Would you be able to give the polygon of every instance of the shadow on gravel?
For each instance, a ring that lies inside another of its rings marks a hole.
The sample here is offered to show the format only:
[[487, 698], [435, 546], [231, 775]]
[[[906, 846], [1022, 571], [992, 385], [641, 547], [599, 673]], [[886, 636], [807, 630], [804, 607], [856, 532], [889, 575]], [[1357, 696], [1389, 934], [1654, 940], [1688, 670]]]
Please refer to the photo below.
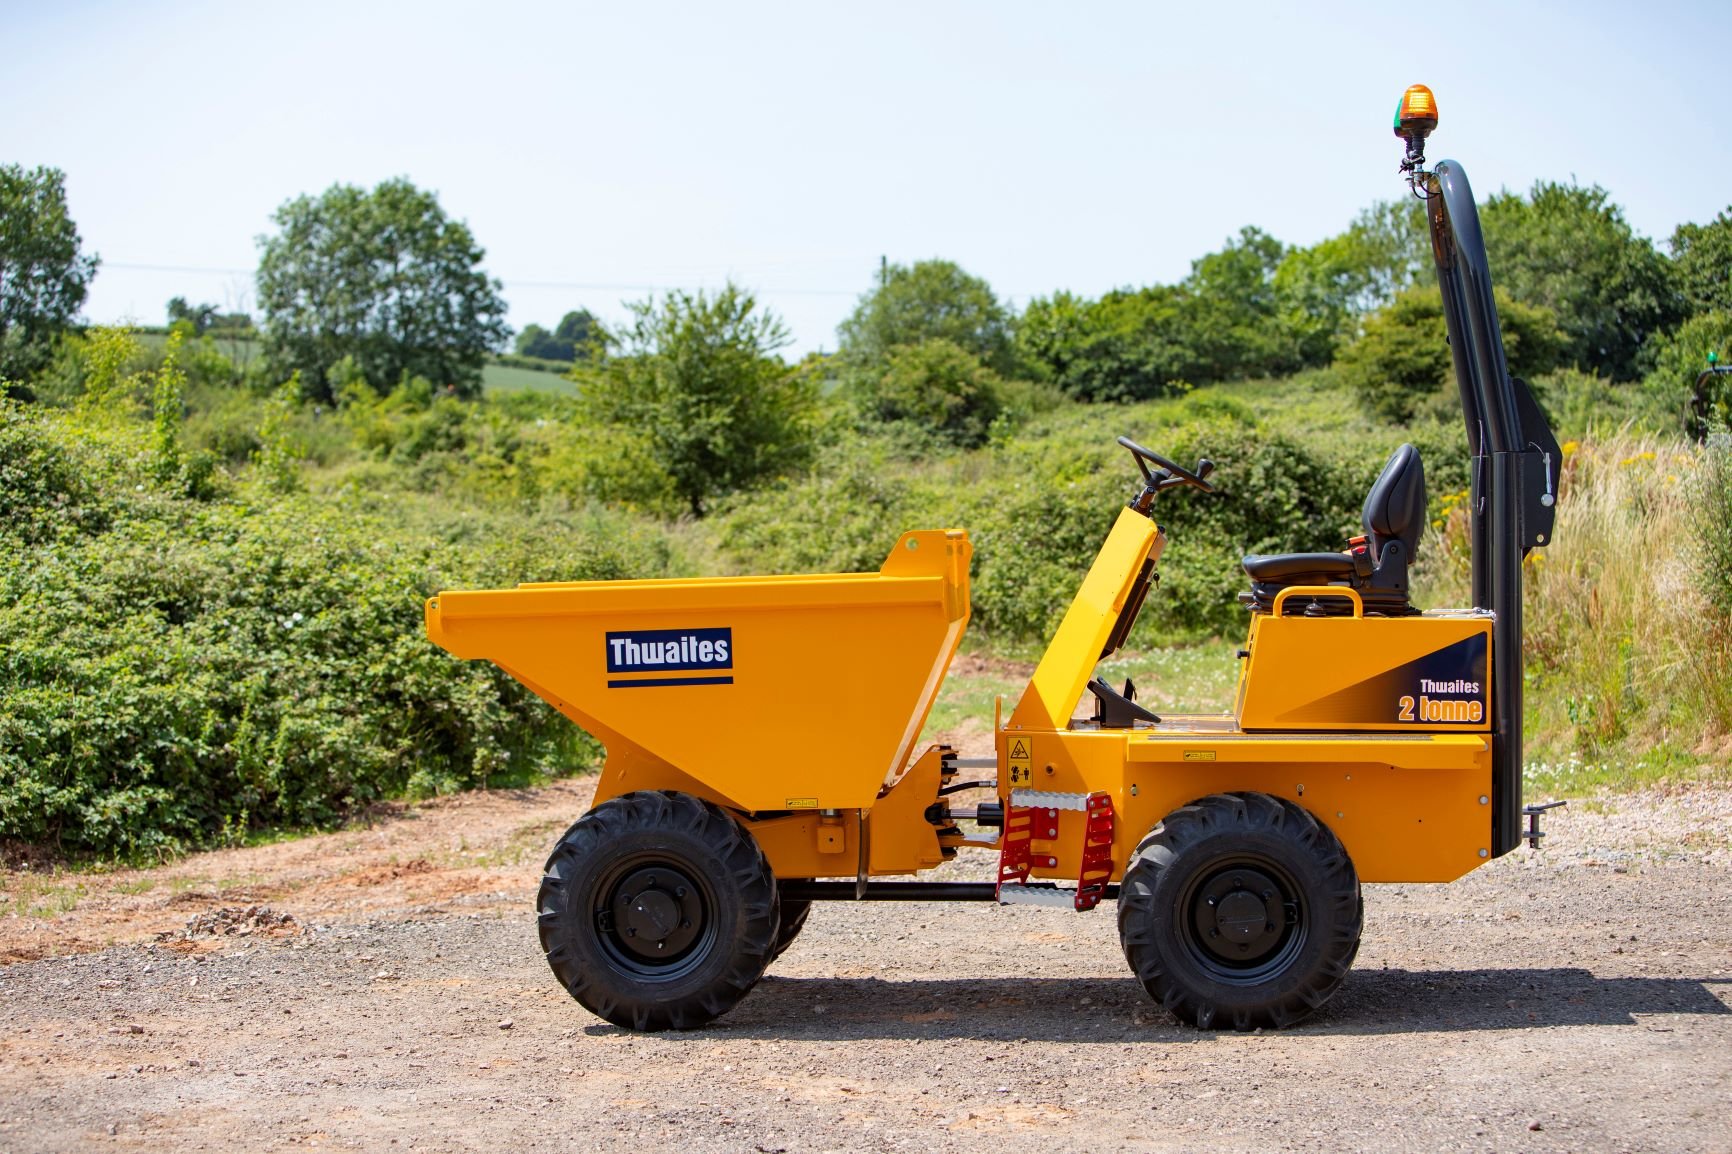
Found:
[[[738, 1036], [772, 1039], [948, 1038], [1052, 1040], [1094, 1042], [1205, 1038], [1160, 1010], [1133, 979], [1037, 979], [898, 981], [871, 979], [784, 979], [771, 975], [711, 1030]], [[1354, 971], [1330, 1005], [1290, 1033], [1334, 1035], [1366, 1035], [1518, 1029], [1563, 1026], [1635, 1026], [1639, 1015], [1732, 1015], [1732, 980], [1647, 977], [1600, 978], [1581, 968], [1413, 971], [1394, 969]], [[615, 1027], [597, 1024], [585, 1028], [591, 1034], [618, 1033]]]

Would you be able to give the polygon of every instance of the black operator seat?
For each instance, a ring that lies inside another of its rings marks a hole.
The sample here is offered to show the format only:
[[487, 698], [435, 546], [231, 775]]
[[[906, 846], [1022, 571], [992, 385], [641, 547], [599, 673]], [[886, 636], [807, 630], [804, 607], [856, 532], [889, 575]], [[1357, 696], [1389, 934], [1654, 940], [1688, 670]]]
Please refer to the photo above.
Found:
[[[1363, 536], [1351, 539], [1348, 552], [1250, 555], [1243, 558], [1243, 567], [1252, 581], [1252, 591], [1240, 599], [1258, 610], [1270, 612], [1275, 596], [1284, 588], [1301, 585], [1348, 585], [1361, 593], [1366, 612], [1402, 616], [1416, 612], [1408, 601], [1409, 566], [1416, 551], [1426, 519], [1427, 503], [1422, 462], [1416, 447], [1404, 443], [1393, 452], [1367, 496], [1362, 512]], [[1352, 612], [1345, 599], [1314, 601], [1305, 610], [1310, 615], [1332, 615]]]

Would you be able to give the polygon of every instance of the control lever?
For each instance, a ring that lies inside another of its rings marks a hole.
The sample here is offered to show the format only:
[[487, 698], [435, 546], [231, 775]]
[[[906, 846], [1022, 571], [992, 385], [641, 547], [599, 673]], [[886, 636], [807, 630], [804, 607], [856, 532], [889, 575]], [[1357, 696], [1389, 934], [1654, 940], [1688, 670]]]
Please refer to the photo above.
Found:
[[1096, 698], [1096, 708], [1093, 719], [1101, 729], [1132, 729], [1138, 720], [1158, 725], [1160, 717], [1134, 702], [1135, 687], [1127, 678], [1124, 694], [1117, 692], [1102, 678], [1096, 677], [1088, 682], [1087, 688]]

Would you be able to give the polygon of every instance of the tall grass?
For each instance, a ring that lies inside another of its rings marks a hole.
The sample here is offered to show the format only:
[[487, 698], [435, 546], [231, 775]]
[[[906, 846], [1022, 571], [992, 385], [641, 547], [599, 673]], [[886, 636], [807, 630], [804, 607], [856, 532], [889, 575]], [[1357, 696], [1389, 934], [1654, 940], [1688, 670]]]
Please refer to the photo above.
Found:
[[[1529, 679], [1527, 741], [1530, 758], [1568, 765], [1577, 783], [1669, 775], [1700, 763], [1723, 767], [1732, 737], [1732, 451], [1724, 437], [1705, 447], [1622, 432], [1600, 439], [1566, 443], [1553, 545], [1531, 553], [1524, 564], [1526, 653]], [[1452, 493], [1435, 502], [1415, 595], [1427, 607], [1469, 602], [1466, 494]]]

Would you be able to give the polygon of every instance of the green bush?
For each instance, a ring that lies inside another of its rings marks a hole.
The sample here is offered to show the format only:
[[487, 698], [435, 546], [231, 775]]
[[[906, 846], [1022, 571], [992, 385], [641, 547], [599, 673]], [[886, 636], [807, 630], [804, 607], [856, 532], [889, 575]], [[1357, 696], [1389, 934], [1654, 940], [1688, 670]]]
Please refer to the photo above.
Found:
[[0, 399], [0, 531], [27, 546], [54, 538], [57, 530], [97, 531], [107, 524], [109, 507], [93, 473], [90, 453], [70, 437], [50, 436], [43, 420], [22, 404]]
[[858, 365], [881, 366], [894, 349], [940, 339], [963, 349], [996, 372], [1008, 372], [1012, 364], [1010, 316], [986, 282], [947, 260], [916, 261], [912, 266], [883, 265], [876, 286], [861, 297], [854, 311], [838, 326], [839, 350], [842, 359]]
[[1082, 401], [1127, 402], [1186, 392], [1188, 381], [1212, 375], [1214, 369], [1196, 346], [1187, 313], [1188, 301], [1181, 289], [1169, 286], [1154, 286], [1142, 289], [1113, 291], [1092, 302], [1064, 292], [1030, 301], [1016, 329], [1017, 350], [1022, 361], [1069, 396]]
[[959, 523], [969, 531], [974, 551], [972, 593], [973, 629], [993, 638], [1008, 641], [1034, 641], [1046, 638], [1063, 615], [1125, 499], [1125, 477], [1103, 472], [1064, 481], [1044, 481], [1000, 471], [993, 484], [980, 486], [975, 503]]
[[1709, 366], [1708, 354], [1715, 354], [1721, 364], [1732, 363], [1732, 313], [1710, 312], [1695, 316], [1655, 343], [1654, 367], [1642, 383], [1642, 390], [1662, 427], [1701, 438], [1710, 428], [1732, 427], [1732, 375], [1718, 375], [1705, 381], [1699, 393], [1696, 384], [1699, 374]]
[[858, 368], [843, 387], [864, 417], [877, 422], [905, 424], [924, 436], [965, 448], [982, 445], [1001, 410], [1002, 380], [973, 354], [947, 339], [937, 338], [889, 350], [882, 366], [869, 365]]
[[1724, 625], [1732, 625], [1732, 434], [1721, 432], [1710, 436], [1704, 446], [1692, 496], [1691, 528], [1695, 541], [1701, 586], [1709, 603]]
[[[1379, 417], [1407, 422], [1426, 398], [1452, 387], [1453, 375], [1441, 297], [1435, 286], [1404, 291], [1386, 308], [1366, 319], [1360, 337], [1340, 353], [1336, 363], [1345, 382], [1357, 392], [1366, 408]], [[1529, 378], [1553, 369], [1564, 349], [1566, 340], [1549, 310], [1515, 301], [1500, 290], [1495, 293], [1507, 363], [1512, 374]]]
[[260, 400], [243, 390], [226, 390], [218, 394], [189, 387], [187, 394], [189, 409], [185, 430], [188, 443], [197, 451], [204, 451], [230, 466], [242, 466], [259, 448]]
[[[715, 294], [674, 292], [630, 305], [634, 321], [615, 340], [616, 353], [574, 370], [579, 418], [590, 430], [589, 474], [601, 481], [590, 489], [600, 500], [628, 494], [635, 500], [652, 491], [670, 493], [696, 518], [718, 497], [798, 471], [810, 460], [818, 393], [812, 377], [783, 363], [775, 354], [791, 339], [777, 315], [758, 308], [755, 296], [730, 284]], [[608, 444], [616, 439], [629, 450], [635, 476], [606, 468], [614, 458]]]
[[1366, 319], [1360, 337], [1339, 354], [1336, 364], [1345, 382], [1357, 392], [1366, 408], [1378, 416], [1398, 420], [1408, 419], [1420, 397], [1439, 391], [1451, 367], [1441, 300], [1436, 290], [1418, 289], [1402, 293], [1390, 306]]
[[1598, 374], [1567, 367], [1529, 381], [1559, 441], [1589, 437], [1605, 439], [1626, 424], [1648, 425], [1652, 407], [1647, 396], [1634, 385], [1615, 383]]
[[[1189, 463], [1206, 454], [1217, 463], [1217, 495], [1179, 488], [1162, 496], [1153, 512], [1170, 539], [1160, 564], [1161, 584], [1145, 605], [1139, 643], [1161, 644], [1239, 632], [1247, 621], [1236, 595], [1248, 586], [1239, 562], [1246, 553], [1341, 548], [1363, 496], [1343, 469], [1328, 465], [1288, 438], [1249, 426], [1209, 420], [1165, 431], [1161, 450]], [[974, 539], [976, 563], [973, 597], [977, 624], [988, 634], [1016, 640], [1039, 640], [1055, 629], [1113, 521], [1140, 484], [1128, 455], [1118, 450], [1089, 473], [1054, 483], [1009, 463], [994, 497], [978, 503], [965, 523]]]
[[732, 499], [719, 513], [717, 540], [734, 568], [750, 573], [869, 572], [877, 570], [904, 530], [941, 527], [930, 521], [931, 512], [911, 505], [910, 486], [883, 455], [860, 453], [844, 457], [834, 470], [774, 489]]
[[[241, 383], [243, 376], [241, 368], [219, 348], [215, 340], [207, 334], [194, 338], [186, 335], [184, 347], [179, 350], [177, 356], [188, 382], [192, 387], [202, 389], [231, 388]], [[182, 322], [176, 327], [184, 331], [192, 327], [189, 322]]]
[[225, 827], [325, 825], [380, 797], [441, 791], [574, 768], [594, 756], [578, 730], [488, 663], [456, 661], [427, 642], [420, 627], [420, 602], [439, 588], [496, 586], [527, 579], [616, 578], [658, 573], [666, 564], [666, 548], [576, 517], [406, 518], [403, 501], [327, 500], [310, 495], [200, 503], [145, 485], [145, 455], [110, 457], [69, 421], [7, 407], [0, 433], [6, 513], [0, 539], [0, 780], [0, 836], [86, 853], [131, 854], [207, 844]]

